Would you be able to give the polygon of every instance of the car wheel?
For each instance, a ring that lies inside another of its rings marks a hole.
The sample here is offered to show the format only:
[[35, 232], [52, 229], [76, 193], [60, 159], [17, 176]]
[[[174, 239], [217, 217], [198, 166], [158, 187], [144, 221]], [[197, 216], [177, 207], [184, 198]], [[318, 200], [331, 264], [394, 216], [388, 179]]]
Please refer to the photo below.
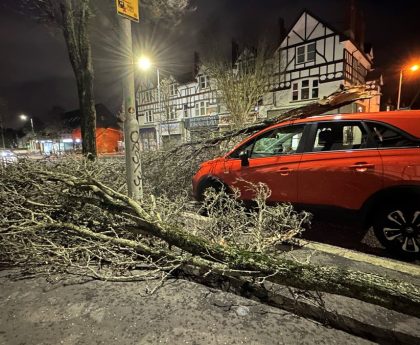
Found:
[[395, 204], [381, 208], [374, 216], [373, 224], [374, 232], [379, 241], [390, 251], [402, 258], [413, 260], [420, 257], [420, 205], [403, 203], [395, 203]]

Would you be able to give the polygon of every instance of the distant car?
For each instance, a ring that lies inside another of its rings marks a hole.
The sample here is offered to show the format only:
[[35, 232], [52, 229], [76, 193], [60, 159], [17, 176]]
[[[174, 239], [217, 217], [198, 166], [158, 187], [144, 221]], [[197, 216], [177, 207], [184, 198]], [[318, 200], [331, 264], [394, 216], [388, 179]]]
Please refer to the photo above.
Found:
[[257, 133], [246, 139], [224, 156], [202, 164], [193, 179], [193, 191], [196, 199], [202, 200], [205, 190], [210, 187], [217, 188], [223, 185], [229, 190], [234, 187], [239, 189], [243, 200], [251, 200], [254, 196], [243, 180], [253, 182], [264, 182], [272, 190], [269, 202], [290, 202], [310, 210], [330, 208], [333, 212], [340, 209], [353, 212], [368, 226], [373, 226], [375, 234], [381, 243], [387, 248], [407, 258], [418, 258], [420, 254], [420, 111], [396, 111], [394, 112], [346, 114], [339, 115], [317, 116], [279, 123]]
[[8, 164], [12, 163], [16, 163], [18, 160], [17, 156], [12, 151], [8, 150], [0, 150], [0, 165], [5, 166]]

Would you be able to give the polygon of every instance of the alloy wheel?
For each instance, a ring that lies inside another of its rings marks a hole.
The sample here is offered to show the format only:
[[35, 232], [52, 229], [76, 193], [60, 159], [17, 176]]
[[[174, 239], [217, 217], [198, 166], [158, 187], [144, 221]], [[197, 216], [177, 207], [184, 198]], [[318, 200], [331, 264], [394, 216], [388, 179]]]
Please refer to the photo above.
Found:
[[420, 211], [409, 212], [398, 209], [392, 211], [387, 215], [385, 225], [383, 228], [383, 233], [386, 240], [398, 245], [404, 252], [413, 253], [420, 253]]

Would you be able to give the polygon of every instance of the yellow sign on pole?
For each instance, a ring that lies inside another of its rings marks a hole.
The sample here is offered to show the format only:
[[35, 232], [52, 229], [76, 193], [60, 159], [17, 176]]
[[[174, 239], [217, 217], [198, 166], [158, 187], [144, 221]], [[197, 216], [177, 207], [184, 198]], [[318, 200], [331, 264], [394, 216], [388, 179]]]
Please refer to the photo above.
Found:
[[139, 0], [116, 0], [117, 13], [129, 19], [134, 21], [139, 22]]

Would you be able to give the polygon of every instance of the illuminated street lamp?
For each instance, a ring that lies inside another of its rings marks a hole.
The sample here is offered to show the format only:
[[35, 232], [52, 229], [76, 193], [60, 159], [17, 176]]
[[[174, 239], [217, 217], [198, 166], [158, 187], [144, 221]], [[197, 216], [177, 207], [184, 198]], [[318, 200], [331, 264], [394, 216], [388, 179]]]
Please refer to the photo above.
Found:
[[[34, 139], [35, 137], [35, 133], [34, 128], [33, 121], [32, 117], [30, 117], [24, 114], [22, 114], [19, 116], [21, 120], [27, 121], [29, 118], [30, 122], [32, 131], [32, 135]], [[31, 150], [36, 150], [36, 144], [33, 143], [33, 141], [30, 141], [30, 144]]]
[[[151, 61], [148, 57], [144, 56], [143, 56], [138, 59], [137, 64], [138, 68], [143, 71], [148, 71], [153, 65]], [[156, 67], [157, 79], [158, 102], [159, 114], [161, 114], [161, 100], [160, 79], [160, 73], [159, 68]], [[160, 143], [160, 127], [161, 118], [159, 118], [158, 134], [157, 143], [157, 149], [159, 149]]]
[[137, 64], [139, 69], [144, 70], [149, 70], [152, 65], [150, 59], [144, 56], [140, 58], [139, 57]]
[[25, 121], [29, 119], [28, 118], [30, 119], [31, 128], [32, 130], [32, 134], [35, 135], [33, 121], [32, 117], [29, 118], [27, 115], [23, 114], [22, 114], [18, 117], [21, 117], [19, 118]]
[[401, 92], [403, 75], [403, 71], [408, 70], [412, 72], [415, 72], [420, 69], [420, 65], [416, 64], [411, 66], [410, 67], [401, 69], [400, 71], [399, 86], [398, 93], [397, 110], [401, 109], [400, 108]]

